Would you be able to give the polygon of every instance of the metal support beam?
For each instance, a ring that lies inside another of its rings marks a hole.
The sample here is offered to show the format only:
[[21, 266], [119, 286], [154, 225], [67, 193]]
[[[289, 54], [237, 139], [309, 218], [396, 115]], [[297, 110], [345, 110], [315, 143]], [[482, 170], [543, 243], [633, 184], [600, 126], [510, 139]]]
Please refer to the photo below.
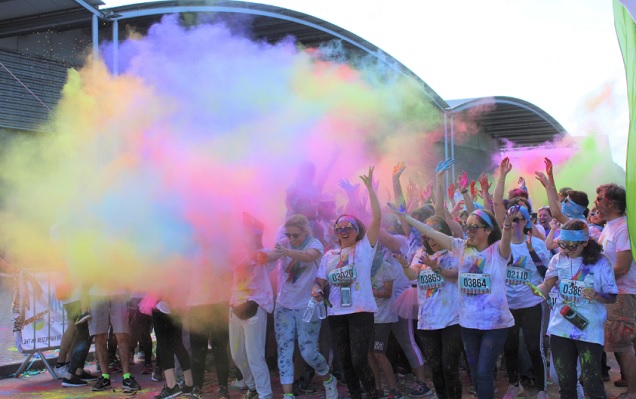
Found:
[[98, 57], [98, 45], [99, 47], [98, 38], [98, 16], [94, 14], [92, 16], [92, 40], [93, 56], [93, 60], [96, 61]]
[[89, 4], [86, 1], [82, 0], [74, 0], [75, 2], [83, 7], [90, 12], [95, 16], [102, 18], [104, 18], [104, 14], [100, 11]]
[[118, 27], [118, 21], [119, 20], [115, 19], [112, 26], [113, 32], [112, 37], [113, 35], [113, 70], [112, 72], [114, 76], [118, 76], [119, 74], [118, 66], [119, 62], [118, 57], [118, 48], [119, 44], [118, 33], [119, 28]]

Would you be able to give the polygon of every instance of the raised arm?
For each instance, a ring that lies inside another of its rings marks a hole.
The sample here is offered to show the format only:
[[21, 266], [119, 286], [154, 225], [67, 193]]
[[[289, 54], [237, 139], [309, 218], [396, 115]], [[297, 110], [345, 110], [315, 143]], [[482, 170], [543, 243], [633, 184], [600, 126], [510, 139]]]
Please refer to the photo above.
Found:
[[400, 182], [400, 178], [402, 174], [406, 167], [404, 162], [400, 162], [394, 166], [392, 177], [392, 182], [394, 194], [394, 199], [396, 203], [400, 206], [406, 207], [406, 203], [405, 199]]
[[378, 240], [381, 224], [381, 210], [375, 190], [373, 186], [373, 176], [374, 166], [369, 167], [368, 175], [359, 176], [367, 188], [372, 212], [372, 218], [369, 224], [366, 235], [372, 247], [375, 247]]
[[452, 250], [452, 237], [446, 235], [433, 229], [433, 228], [424, 223], [420, 222], [406, 213], [406, 211], [402, 208], [396, 208], [394, 205], [390, 204], [389, 205], [394, 212], [399, 215], [403, 215], [403, 219], [410, 225], [419, 231], [424, 235], [434, 240], [442, 247], [448, 250]]
[[481, 194], [483, 202], [484, 209], [492, 212], [493, 211], [489, 200], [489, 190], [491, 186], [491, 185], [488, 180], [488, 176], [484, 173], [482, 173], [479, 178], [479, 179]]
[[462, 195], [464, 200], [464, 204], [468, 213], [472, 213], [475, 209], [469, 190], [468, 186], [469, 182], [467, 172], [463, 171], [458, 177], [458, 183], [460, 192]]
[[503, 201], [503, 197], [505, 186], [505, 182], [507, 174], [511, 171], [512, 165], [508, 157], [505, 157], [500, 164], [499, 172], [499, 176], [493, 197], [494, 213], [497, 221], [501, 226], [506, 216], [506, 211], [505, 206]]
[[502, 228], [502, 237], [499, 243], [499, 251], [503, 258], [509, 258], [511, 251], [512, 225], [512, 221], [514, 217], [523, 217], [519, 211], [521, 205], [516, 205], [509, 208], [503, 221]]
[[564, 224], [570, 219], [561, 212], [561, 205], [556, 188], [553, 175], [553, 165], [550, 159], [546, 158], [544, 160], [546, 166], [545, 175], [541, 172], [535, 172], [535, 178], [540, 181], [545, 188], [552, 217], [556, 219], [559, 223]]
[[437, 166], [435, 171], [436, 175], [434, 199], [435, 213], [438, 217], [444, 218], [445, 197], [444, 190], [444, 179], [442, 178], [448, 169], [449, 170], [454, 163], [454, 159], [449, 159], [444, 161], [440, 161]]

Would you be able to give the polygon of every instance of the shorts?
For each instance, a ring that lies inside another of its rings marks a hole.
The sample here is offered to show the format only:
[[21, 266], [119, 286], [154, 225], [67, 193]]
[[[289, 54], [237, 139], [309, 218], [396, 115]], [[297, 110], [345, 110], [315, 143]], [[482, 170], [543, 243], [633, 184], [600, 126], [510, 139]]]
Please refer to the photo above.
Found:
[[393, 323], [381, 323], [377, 324], [374, 324], [374, 338], [371, 342], [371, 347], [369, 351], [375, 353], [380, 353], [385, 354], [387, 350], [388, 342], [391, 331], [391, 327]]
[[90, 296], [90, 312], [92, 317], [88, 320], [90, 336], [108, 333], [109, 325], [113, 326], [113, 333], [118, 334], [129, 334], [129, 317], [127, 297], [122, 295], [115, 296]]
[[636, 335], [636, 295], [630, 294], [618, 294], [616, 303], [606, 305], [607, 313], [607, 320], [604, 327], [605, 341], [605, 352], [626, 352], [633, 351], [633, 341]]

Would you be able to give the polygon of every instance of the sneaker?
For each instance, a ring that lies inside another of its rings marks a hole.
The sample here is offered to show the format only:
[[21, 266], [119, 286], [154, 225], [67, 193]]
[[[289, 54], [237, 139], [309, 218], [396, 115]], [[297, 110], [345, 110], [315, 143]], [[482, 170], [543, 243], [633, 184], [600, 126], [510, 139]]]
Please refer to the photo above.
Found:
[[162, 369], [158, 367], [155, 366], [152, 372], [151, 380], [155, 382], [160, 382], [163, 380], [162, 373]]
[[520, 382], [518, 386], [513, 385], [509, 385], [508, 389], [506, 393], [503, 398], [504, 399], [514, 399], [518, 396], [522, 395], [525, 391], [522, 385], [521, 386]]
[[144, 375], [148, 375], [153, 373], [153, 365], [150, 363], [145, 363], [143, 366], [141, 374]]
[[97, 380], [96, 384], [92, 386], [92, 391], [102, 391], [111, 387], [111, 383], [110, 379], [102, 377], [101, 377]]
[[83, 372], [79, 375], [77, 375], [78, 378], [88, 382], [98, 381], [98, 377], [97, 376], [90, 373], [85, 370], [83, 370]]
[[549, 399], [549, 396], [547, 392], [545, 391], [539, 391], [536, 396], [537, 399]]
[[243, 399], [256, 399], [258, 398], [258, 394], [256, 390], [250, 390], [248, 389], [245, 394], [240, 398]]
[[202, 394], [201, 390], [198, 386], [194, 386], [191, 391], [190, 394], [189, 399], [200, 399], [202, 398]]
[[92, 318], [91, 314], [87, 312], [84, 312], [80, 315], [79, 315], [75, 322], [75, 325], [79, 325], [84, 323], [88, 321], [88, 320]]
[[230, 385], [230, 389], [235, 390], [247, 390], [248, 388], [244, 381], [241, 379], [235, 379]]
[[163, 387], [161, 391], [158, 395], [154, 396], [155, 399], [167, 399], [176, 397], [181, 395], [182, 391], [179, 385], [175, 383], [175, 386], [171, 388], [170, 389], [167, 385]]
[[294, 384], [294, 390], [300, 392], [308, 394], [312, 394], [316, 392], [316, 389], [312, 387], [312, 386], [301, 379], [298, 379]]
[[418, 398], [428, 396], [433, 394], [433, 391], [427, 386], [425, 382], [416, 381], [409, 393], [409, 396], [413, 398]]
[[171, 310], [168, 304], [164, 301], [159, 301], [156, 305], [157, 310], [165, 314], [171, 314]]
[[77, 387], [86, 386], [87, 382], [83, 380], [72, 374], [70, 378], [64, 378], [62, 382], [62, 386], [65, 387]]
[[66, 363], [62, 364], [56, 364], [54, 368], [55, 373], [57, 377], [57, 379], [61, 379], [65, 376], [68, 371], [68, 364]]
[[[135, 378], [131, 376], [131, 377], [127, 378], [123, 380], [122, 385], [124, 392], [132, 392], [136, 391], [141, 390], [141, 389], [140, 385], [136, 382]], [[181, 393], [180, 389], [178, 393]]]
[[338, 399], [337, 380], [332, 374], [331, 378], [331, 382], [323, 382], [324, 388], [325, 386], [326, 395], [326, 399]]
[[218, 399], [230, 399], [228, 388], [223, 386], [220, 386], [219, 388], [218, 395]]

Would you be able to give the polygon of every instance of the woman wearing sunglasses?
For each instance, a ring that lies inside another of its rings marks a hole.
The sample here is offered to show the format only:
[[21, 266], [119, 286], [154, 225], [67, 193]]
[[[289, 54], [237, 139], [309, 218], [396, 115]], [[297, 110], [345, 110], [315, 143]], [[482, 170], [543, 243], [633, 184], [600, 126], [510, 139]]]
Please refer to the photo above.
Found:
[[493, 371], [498, 357], [502, 350], [508, 328], [515, 323], [508, 307], [505, 285], [506, 267], [510, 258], [510, 245], [512, 225], [512, 219], [519, 216], [518, 208], [512, 208], [505, 218], [503, 234], [491, 211], [477, 210], [471, 213], [464, 228], [468, 239], [454, 238], [412, 218], [393, 206], [394, 211], [406, 218], [407, 222], [418, 230], [425, 236], [435, 241], [440, 248], [451, 251], [453, 257], [458, 259], [459, 318], [463, 342], [478, 398], [483, 399], [494, 397]]
[[372, 214], [371, 221], [368, 228], [356, 217], [349, 215], [342, 215], [335, 222], [334, 229], [338, 237], [340, 248], [327, 251], [323, 257], [312, 290], [312, 297], [322, 301], [325, 288], [329, 285], [329, 300], [334, 307], [328, 309], [328, 320], [336, 350], [341, 360], [351, 399], [361, 399], [362, 393], [361, 384], [369, 399], [377, 399], [379, 394], [376, 390], [374, 377], [368, 362], [367, 356], [370, 342], [373, 337], [374, 313], [378, 310], [371, 286], [371, 270], [381, 225], [381, 211], [376, 194], [373, 188], [373, 167], [369, 167], [368, 176], [360, 176], [368, 191]]
[[604, 342], [604, 324], [606, 317], [605, 304], [615, 303], [618, 292], [612, 267], [607, 258], [602, 255], [602, 247], [594, 240], [590, 238], [587, 224], [582, 220], [573, 219], [563, 225], [558, 240], [560, 252], [551, 259], [544, 282], [537, 287], [545, 298], [552, 287], [558, 284], [559, 294], [556, 300], [548, 328], [553, 359], [557, 372], [561, 398], [577, 398], [577, 358], [580, 362], [581, 372], [586, 393], [591, 398], [606, 398], [601, 372], [601, 360]]
[[[278, 353], [278, 365], [284, 398], [293, 398], [294, 366], [293, 358], [296, 336], [301, 355], [307, 364], [313, 368], [323, 379], [327, 399], [337, 399], [337, 382], [330, 373], [328, 364], [319, 351], [318, 344], [321, 323], [316, 310], [310, 322], [303, 321], [303, 315], [311, 296], [311, 290], [324, 249], [320, 241], [311, 236], [309, 222], [304, 215], [297, 214], [289, 216], [284, 225], [284, 237], [267, 256], [269, 261], [280, 259], [278, 274], [278, 292], [274, 316], [274, 327]], [[324, 306], [322, 303], [315, 306]]]

